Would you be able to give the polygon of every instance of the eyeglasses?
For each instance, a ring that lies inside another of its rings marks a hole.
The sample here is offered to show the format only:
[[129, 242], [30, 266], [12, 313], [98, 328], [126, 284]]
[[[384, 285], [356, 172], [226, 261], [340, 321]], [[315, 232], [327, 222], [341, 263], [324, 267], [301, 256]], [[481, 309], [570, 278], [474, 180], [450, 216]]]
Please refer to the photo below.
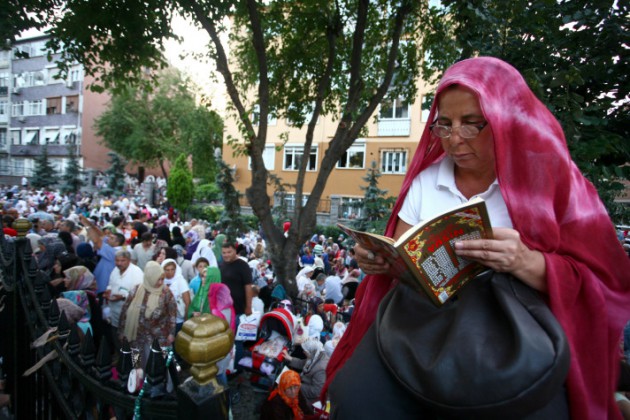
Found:
[[470, 139], [474, 138], [480, 134], [484, 127], [488, 125], [488, 121], [480, 124], [463, 124], [459, 126], [454, 127], [452, 126], [440, 125], [436, 123], [432, 124], [430, 127], [431, 132], [436, 136], [443, 139], [450, 138], [454, 129], [459, 129], [459, 137], [466, 139]]

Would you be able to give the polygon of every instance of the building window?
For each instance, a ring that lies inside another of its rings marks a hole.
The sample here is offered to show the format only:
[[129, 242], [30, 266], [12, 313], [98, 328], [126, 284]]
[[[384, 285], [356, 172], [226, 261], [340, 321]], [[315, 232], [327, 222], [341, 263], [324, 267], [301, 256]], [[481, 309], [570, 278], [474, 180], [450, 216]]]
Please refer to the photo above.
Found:
[[33, 115], [31, 116], [40, 115], [44, 115], [44, 107], [43, 100], [35, 100], [28, 103], [28, 111], [29, 109], [28, 115]]
[[381, 104], [379, 116], [379, 120], [394, 119], [409, 119], [409, 104], [401, 98], [392, 99], [388, 98]]
[[4, 100], [0, 100], [0, 115], [7, 115], [8, 111], [8, 101]]
[[12, 104], [12, 116], [15, 117], [23, 116], [24, 114], [24, 102], [15, 102], [13, 103]]
[[337, 168], [363, 169], [365, 166], [365, 152], [366, 146], [363, 142], [359, 144], [354, 144], [344, 153], [340, 159], [337, 164]]
[[356, 219], [361, 217], [363, 209], [363, 198], [341, 197], [339, 208], [339, 212], [338, 217], [341, 219]]
[[78, 134], [79, 134], [78, 130], [74, 127], [65, 127], [62, 131], [60, 136], [61, 144], [72, 145], [78, 144], [79, 142]]
[[78, 112], [78, 96], [70, 96], [66, 97], [66, 102], [65, 113]]
[[7, 157], [3, 157], [1, 158], [0, 159], [0, 174], [3, 175], [11, 175], [11, 172], [9, 166], [9, 160]]
[[[258, 125], [260, 120], [260, 107], [257, 103], [253, 108], [251, 117], [253, 125]], [[271, 113], [269, 113], [267, 118], [268, 122], [268, 126], [275, 126], [277, 123], [277, 117]]]
[[[286, 124], [292, 126], [301, 127], [310, 123], [313, 117], [313, 114], [315, 105], [314, 102], [304, 109], [303, 109], [301, 114], [299, 115], [297, 110], [294, 106], [290, 106], [287, 113]], [[293, 118], [290, 117], [293, 116]]]
[[406, 174], [407, 150], [386, 150], [382, 151], [381, 158], [381, 172], [385, 174]]
[[56, 97], [52, 98], [47, 98], [46, 103], [46, 114], [49, 115], [57, 114], [61, 114], [61, 97]]
[[81, 70], [79, 69], [74, 69], [70, 71], [69, 76], [69, 80], [72, 82], [80, 81], [81, 79]]
[[14, 145], [21, 145], [21, 130], [17, 129], [19, 130], [11, 130], [10, 133], [11, 144]]
[[[283, 169], [291, 171], [292, 170], [299, 170], [300, 164], [304, 155], [304, 146], [285, 146], [284, 151], [284, 158]], [[317, 168], [317, 148], [312, 146], [309, 156], [307, 157], [308, 161], [306, 171], [315, 171]]]
[[[265, 169], [270, 171], [275, 169], [275, 156], [276, 150], [274, 145], [266, 145], [263, 151], [262, 156], [264, 163]], [[252, 170], [251, 169], [251, 157], [248, 158], [248, 169]]]
[[[296, 205], [296, 195], [293, 193], [286, 193], [282, 199], [287, 211], [292, 213], [295, 209]], [[309, 195], [307, 194], [303, 194], [302, 197], [302, 206], [306, 205], [307, 201], [308, 201]]]
[[15, 59], [28, 58], [31, 56], [31, 45], [29, 44], [22, 44], [24, 45], [15, 46], [13, 49], [13, 58]]
[[24, 168], [24, 160], [22, 159], [14, 159], [14, 162], [13, 160], [15, 174], [20, 176], [25, 175]]
[[434, 95], [423, 95], [422, 97], [421, 108], [421, 122], [427, 122], [428, 120], [431, 107]]
[[7, 144], [7, 130], [5, 129], [0, 129], [0, 146], [5, 147]]
[[44, 138], [45, 144], [60, 144], [60, 131], [57, 127], [52, 129], [46, 129], [45, 131]]
[[378, 136], [409, 136], [410, 132], [411, 124], [409, 108], [409, 104], [401, 98], [392, 99], [388, 98], [383, 101], [380, 106], [378, 125]]
[[0, 87], [8, 87], [9, 85], [10, 76], [9, 73], [3, 72], [4, 73], [0, 73]]
[[24, 144], [29, 145], [36, 145], [40, 144], [39, 139], [39, 133], [40, 135], [39, 129], [27, 129], [25, 135]]

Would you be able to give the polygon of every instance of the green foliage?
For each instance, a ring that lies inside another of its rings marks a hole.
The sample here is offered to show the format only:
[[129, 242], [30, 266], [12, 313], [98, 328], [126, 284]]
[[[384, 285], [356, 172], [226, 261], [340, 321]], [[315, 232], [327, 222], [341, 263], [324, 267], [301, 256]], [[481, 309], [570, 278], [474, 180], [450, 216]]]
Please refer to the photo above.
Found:
[[192, 204], [188, 210], [187, 214], [189, 218], [194, 218], [207, 221], [211, 224], [217, 223], [223, 212], [223, 206], [217, 206], [205, 204]]
[[355, 222], [355, 227], [360, 230], [379, 233], [383, 233], [393, 205], [395, 201], [395, 197], [386, 197], [387, 190], [383, 190], [378, 187], [378, 182], [381, 174], [376, 161], [372, 161], [371, 166], [363, 180], [367, 182], [368, 186], [360, 186], [365, 193], [361, 206], [363, 210], [360, 217]]
[[218, 221], [219, 228], [227, 237], [229, 241], [235, 241], [239, 233], [243, 232], [247, 229], [243, 218], [241, 214], [240, 200], [240, 193], [234, 188], [233, 184], [234, 180], [231, 168], [219, 157], [217, 161], [219, 167], [219, 171], [217, 175], [217, 184], [221, 191], [221, 201], [223, 202], [224, 208]]
[[183, 79], [179, 72], [172, 70], [160, 73], [157, 86], [153, 92], [130, 86], [122, 87], [113, 95], [108, 109], [98, 117], [95, 124], [97, 134], [102, 137], [105, 145], [127, 159], [143, 166], [154, 167], [161, 166], [164, 177], [168, 177], [162, 162], [173, 161], [182, 153], [193, 155], [193, 176], [208, 181], [214, 178], [216, 171], [216, 166], [213, 158], [215, 149], [222, 146], [223, 123], [219, 116], [205, 107], [197, 105], [188, 81]]
[[113, 152], [108, 152], [110, 167], [105, 172], [107, 179], [107, 187], [102, 191], [104, 194], [117, 195], [124, 193], [125, 183], [125, 169], [127, 162], [119, 155]]
[[48, 155], [48, 149], [47, 144], [41, 147], [41, 152], [35, 159], [35, 166], [33, 174], [30, 181], [32, 187], [40, 189], [48, 189], [57, 184], [58, 180], [57, 172], [50, 162]]
[[515, 66], [524, 76], [532, 89], [554, 114], [562, 124], [573, 159], [584, 174], [596, 187], [613, 220], [618, 223], [630, 221], [630, 208], [613, 201], [623, 190], [621, 182], [630, 178], [630, 114], [626, 100], [630, 95], [630, 55], [623, 53], [630, 42], [629, 19], [630, 3], [595, 0], [566, 1], [544, 0], [534, 2], [519, 0], [505, 2], [482, 0], [468, 0], [464, 1], [444, 0], [445, 8], [432, 10], [433, 37], [425, 39], [425, 50], [431, 61], [424, 64], [438, 75], [448, 66], [457, 60], [477, 55], [489, 55], [501, 58]]
[[218, 185], [214, 182], [211, 183], [196, 185], [194, 191], [194, 197], [197, 201], [206, 202], [213, 202], [219, 200], [221, 197], [221, 191]]
[[192, 202], [194, 191], [194, 187], [191, 173], [188, 167], [187, 157], [182, 153], [177, 159], [173, 168], [172, 169], [167, 182], [167, 198], [173, 207], [185, 214]]
[[75, 193], [79, 191], [84, 184], [82, 178], [82, 169], [79, 163], [75, 148], [72, 144], [67, 146], [69, 160], [65, 172], [61, 179], [62, 184], [60, 189], [64, 193]]

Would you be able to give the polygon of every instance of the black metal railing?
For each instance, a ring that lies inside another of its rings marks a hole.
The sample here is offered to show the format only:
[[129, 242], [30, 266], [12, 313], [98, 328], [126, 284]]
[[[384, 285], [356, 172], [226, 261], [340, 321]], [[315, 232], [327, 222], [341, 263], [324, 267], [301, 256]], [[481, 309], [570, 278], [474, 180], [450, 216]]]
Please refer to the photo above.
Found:
[[[175, 392], [143, 392], [141, 398], [127, 391], [126, 381], [133, 366], [131, 352], [126, 341], [118, 352], [117, 374], [119, 378], [114, 379], [112, 373], [112, 356], [106, 340], [102, 338], [98, 350], [90, 331], [83, 336], [76, 324], [71, 324], [52, 298], [48, 287], [46, 275], [37, 269], [37, 264], [32, 255], [29, 239], [23, 238], [9, 240], [0, 235], [0, 322], [7, 322], [3, 329], [7, 334], [1, 340], [9, 339], [0, 348], [4, 353], [8, 381], [5, 392], [12, 394], [12, 409], [15, 419], [89, 419], [132, 418], [139, 402], [141, 406], [140, 412], [143, 419], [173, 419], [178, 417], [178, 400]], [[166, 374], [166, 361], [161, 352], [156, 356], [151, 351], [146, 370], [145, 391], [151, 391], [152, 387], [165, 389]], [[33, 340], [52, 330], [45, 344], [32, 349]], [[23, 375], [29, 369], [34, 371], [28, 375]]]

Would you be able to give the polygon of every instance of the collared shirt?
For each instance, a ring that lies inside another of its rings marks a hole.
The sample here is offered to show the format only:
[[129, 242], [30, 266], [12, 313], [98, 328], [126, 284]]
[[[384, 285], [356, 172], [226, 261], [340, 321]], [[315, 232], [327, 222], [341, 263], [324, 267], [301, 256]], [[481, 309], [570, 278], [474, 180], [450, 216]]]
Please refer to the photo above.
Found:
[[134, 264], [130, 263], [127, 269], [121, 274], [117, 266], [111, 273], [107, 290], [111, 290], [111, 295], [122, 295], [124, 299], [116, 301], [109, 301], [111, 323], [114, 327], [118, 327], [121, 310], [130, 292], [138, 285], [142, 284], [144, 275], [142, 270]]
[[[414, 179], [398, 216], [406, 223], [413, 226], [424, 220], [430, 219], [460, 204], [469, 201], [457, 188], [454, 175], [454, 163], [450, 158], [446, 157], [439, 162], [433, 164], [423, 171]], [[496, 178], [486, 191], [471, 198], [479, 197], [485, 199], [492, 226], [513, 228], [512, 222], [510, 217], [498, 183]]]

